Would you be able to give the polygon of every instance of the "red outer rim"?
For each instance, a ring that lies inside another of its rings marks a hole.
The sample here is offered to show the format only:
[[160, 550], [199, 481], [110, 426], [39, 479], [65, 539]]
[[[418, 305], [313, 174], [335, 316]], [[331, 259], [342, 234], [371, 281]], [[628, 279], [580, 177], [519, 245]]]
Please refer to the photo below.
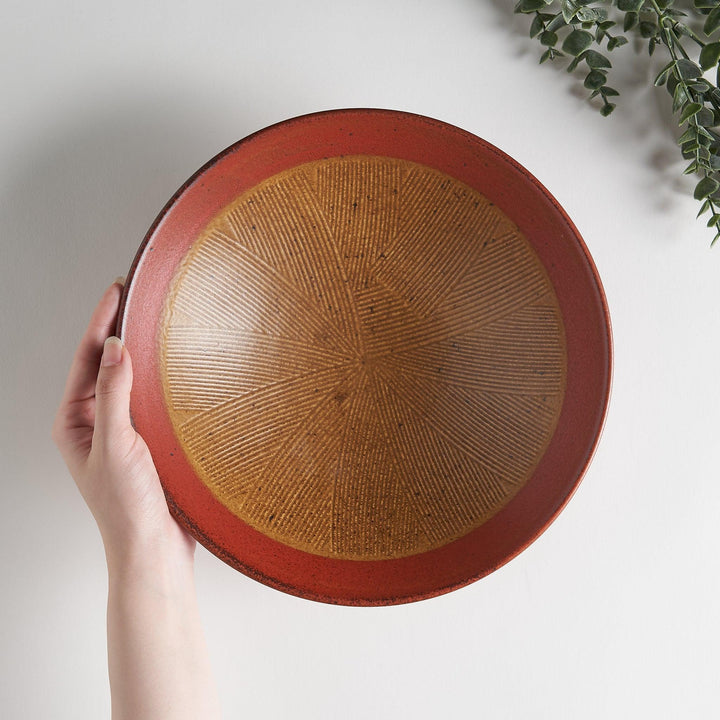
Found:
[[[600, 437], [610, 396], [612, 357], [610, 318], [600, 278], [580, 234], [556, 200], [526, 169], [492, 145], [457, 127], [423, 116], [390, 110], [348, 109], [311, 114], [278, 123], [229, 146], [194, 174], [173, 196], [148, 231], [129, 272], [122, 299], [117, 332], [124, 339], [134, 361], [135, 377], [131, 406], [133, 422], [150, 447], [173, 515], [198, 541], [230, 565], [265, 584], [308, 599], [345, 605], [388, 605], [425, 599], [456, 589], [485, 576], [519, 554], [547, 528], [572, 496], [591, 460]], [[494, 202], [515, 222], [534, 247], [555, 288], [565, 324], [568, 356], [568, 385], [557, 429], [533, 476], [509, 504], [479, 528], [445, 547], [410, 557], [372, 562], [330, 559], [290, 548], [264, 535], [232, 515], [197, 478], [175, 438], [165, 404], [160, 377], [157, 331], [164, 301], [177, 266], [200, 231], [214, 215], [240, 193], [273, 174], [324, 156], [370, 154], [401, 158], [434, 167], [470, 185]]]

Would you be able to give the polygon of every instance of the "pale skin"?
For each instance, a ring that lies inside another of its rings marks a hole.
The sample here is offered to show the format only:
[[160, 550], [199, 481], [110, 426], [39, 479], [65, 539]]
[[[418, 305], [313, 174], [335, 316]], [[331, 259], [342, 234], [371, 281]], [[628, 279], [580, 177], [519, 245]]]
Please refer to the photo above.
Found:
[[130, 423], [129, 405], [133, 366], [128, 350], [113, 336], [122, 288], [122, 278], [108, 287], [94, 312], [74, 357], [52, 434], [81, 493], [96, 520], [104, 545], [108, 570], [108, 595], [107, 616], [108, 662], [113, 720], [214, 720], [222, 715], [200, 620], [193, 577], [195, 541], [171, 517], [149, 449]]

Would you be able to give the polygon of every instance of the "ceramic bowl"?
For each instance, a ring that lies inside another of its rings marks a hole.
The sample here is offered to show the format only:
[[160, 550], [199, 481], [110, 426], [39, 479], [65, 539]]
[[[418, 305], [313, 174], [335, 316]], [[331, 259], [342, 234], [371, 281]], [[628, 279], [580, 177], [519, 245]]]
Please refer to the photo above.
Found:
[[151, 449], [173, 516], [202, 544], [233, 567], [270, 586], [313, 600], [355, 605], [382, 605], [422, 599], [458, 588], [489, 573], [520, 552], [552, 521], [578, 485], [596, 447], [608, 401], [611, 370], [611, 336], [607, 308], [597, 271], [579, 233], [557, 202], [527, 170], [487, 142], [448, 124], [417, 115], [383, 110], [343, 110], [304, 116], [275, 125], [232, 145], [199, 170], [173, 197], [148, 232], [128, 276], [118, 330], [133, 357], [135, 376], [131, 409], [133, 421]]

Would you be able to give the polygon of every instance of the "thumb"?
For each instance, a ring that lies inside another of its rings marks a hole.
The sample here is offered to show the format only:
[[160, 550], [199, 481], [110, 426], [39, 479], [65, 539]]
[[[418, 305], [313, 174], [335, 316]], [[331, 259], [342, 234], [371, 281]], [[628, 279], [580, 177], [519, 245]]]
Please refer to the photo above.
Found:
[[119, 338], [112, 336], [105, 341], [97, 380], [95, 396], [96, 400], [94, 438], [102, 444], [114, 441], [132, 428], [129, 415], [130, 393], [132, 385], [132, 368], [129, 354]]

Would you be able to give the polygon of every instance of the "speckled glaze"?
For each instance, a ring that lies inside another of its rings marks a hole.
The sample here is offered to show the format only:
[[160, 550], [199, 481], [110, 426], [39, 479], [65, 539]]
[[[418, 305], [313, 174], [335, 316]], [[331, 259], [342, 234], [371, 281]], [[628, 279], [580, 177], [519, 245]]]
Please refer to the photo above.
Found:
[[208, 163], [179, 190], [149, 230], [128, 276], [118, 328], [134, 359], [133, 421], [152, 451], [173, 515], [205, 546], [235, 568], [273, 587], [310, 599], [352, 605], [381, 605], [414, 601], [452, 590], [488, 574], [525, 548], [556, 516], [581, 480], [598, 440], [608, 401], [611, 371], [611, 327], [599, 278], [579, 234], [555, 200], [526, 170], [488, 143], [447, 124], [412, 114], [378, 110], [344, 110], [305, 116], [276, 125], [235, 144]]

